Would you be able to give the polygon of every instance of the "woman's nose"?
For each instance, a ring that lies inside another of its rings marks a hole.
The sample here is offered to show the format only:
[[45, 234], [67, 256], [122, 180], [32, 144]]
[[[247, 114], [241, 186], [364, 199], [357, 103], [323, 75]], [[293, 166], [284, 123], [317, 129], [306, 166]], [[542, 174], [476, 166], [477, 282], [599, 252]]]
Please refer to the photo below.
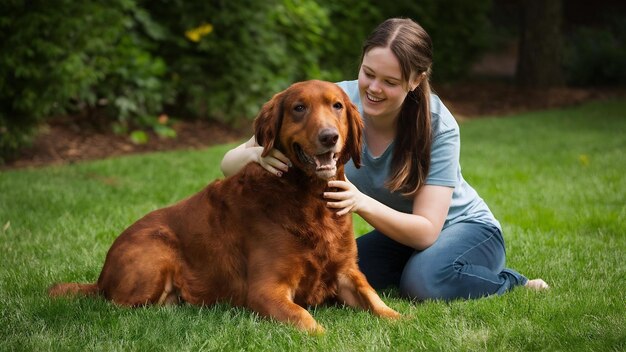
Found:
[[380, 92], [381, 90], [379, 81], [377, 79], [373, 79], [370, 83], [369, 87], [370, 91], [375, 92]]

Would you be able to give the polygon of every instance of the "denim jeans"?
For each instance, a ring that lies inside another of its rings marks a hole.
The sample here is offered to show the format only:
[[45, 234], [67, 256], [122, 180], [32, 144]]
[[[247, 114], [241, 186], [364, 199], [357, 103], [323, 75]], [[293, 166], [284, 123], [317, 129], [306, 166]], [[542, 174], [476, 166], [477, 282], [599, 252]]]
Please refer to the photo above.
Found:
[[450, 225], [443, 230], [434, 244], [425, 250], [417, 251], [393, 240], [376, 230], [357, 238], [359, 258], [359, 267], [375, 290], [392, 286], [399, 287], [401, 295], [417, 300], [436, 299], [451, 300], [461, 298], [476, 298], [494, 294], [502, 294], [516, 286], [524, 285], [528, 279], [514, 270], [504, 268], [505, 260], [505, 252], [504, 241], [500, 230], [496, 227], [480, 223], [466, 222]]

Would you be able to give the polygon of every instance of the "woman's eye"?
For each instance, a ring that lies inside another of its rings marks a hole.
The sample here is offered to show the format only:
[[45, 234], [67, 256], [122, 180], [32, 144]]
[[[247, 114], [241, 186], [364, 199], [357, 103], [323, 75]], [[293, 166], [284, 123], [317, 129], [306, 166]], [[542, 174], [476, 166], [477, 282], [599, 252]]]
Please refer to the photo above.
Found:
[[341, 110], [343, 108], [343, 104], [339, 102], [335, 102], [337, 103], [333, 104], [333, 108], [337, 110]]
[[307, 108], [303, 105], [297, 105], [294, 107], [294, 111], [299, 112], [304, 112], [306, 109]]

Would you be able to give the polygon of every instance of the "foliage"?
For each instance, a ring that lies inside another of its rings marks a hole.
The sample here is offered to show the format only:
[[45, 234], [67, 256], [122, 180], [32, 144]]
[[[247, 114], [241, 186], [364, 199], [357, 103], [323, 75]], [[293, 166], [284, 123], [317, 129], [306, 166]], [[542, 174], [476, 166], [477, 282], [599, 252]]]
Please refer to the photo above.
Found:
[[153, 38], [158, 44], [158, 52], [166, 61], [178, 93], [177, 107], [187, 116], [209, 116], [227, 121], [254, 117], [262, 103], [294, 81], [325, 76], [320, 67], [320, 51], [313, 48], [325, 46], [322, 35], [330, 25], [325, 10], [311, 0], [291, 0], [208, 2], [162, 1], [139, 1], [140, 5], [148, 11], [154, 23], [159, 23], [161, 38]]
[[475, 60], [488, 46], [490, 23], [488, 17], [492, 0], [476, 0], [472, 1], [458, 0], [424, 0], [420, 1], [405, 1], [393, 2], [383, 8], [383, 17], [408, 16], [420, 23], [433, 39], [433, 79], [437, 81], [453, 81], [464, 77], [468, 72], [470, 67]]
[[68, 0], [57, 0], [54, 6], [45, 1], [33, 1], [16, 0], [1, 3], [0, 8], [0, 133], [0, 161], [25, 143], [38, 122], [51, 116], [68, 112], [89, 111], [104, 107], [111, 110], [109, 115], [124, 122], [133, 117], [157, 113], [170, 96], [160, 80], [165, 71], [163, 63], [149, 53], [141, 39], [134, 32], [138, 22], [133, 19], [133, 14], [139, 11], [132, 0], [116, 0], [105, 3], [95, 0], [79, 2]]
[[613, 85], [626, 85], [626, 49], [626, 19], [617, 17], [607, 21], [607, 28], [582, 27], [575, 30], [566, 38], [566, 45], [565, 70], [568, 83], [573, 85], [584, 86]]
[[434, 50], [433, 79], [440, 81], [456, 80], [465, 76], [474, 60], [488, 47], [490, 24], [488, 17], [492, 1], [488, 0], [465, 1], [461, 0], [404, 0], [389, 2], [382, 6], [379, 1], [336, 0], [332, 1], [322, 1], [323, 6], [329, 10], [333, 26], [326, 37], [334, 43], [325, 54], [327, 66], [335, 70], [337, 79], [354, 79], [357, 74], [363, 41], [378, 24], [390, 17], [408, 17], [419, 23], [431, 36]]
[[38, 122], [59, 114], [75, 113], [104, 116], [110, 119], [116, 132], [129, 133], [141, 127], [165, 129], [155, 122], [158, 115], [164, 112], [178, 116], [215, 118], [230, 122], [255, 116], [260, 106], [274, 94], [296, 81], [315, 78], [335, 81], [354, 78], [357, 72], [362, 41], [379, 22], [392, 15], [416, 18], [430, 32], [435, 42], [435, 79], [447, 79], [462, 76], [483, 43], [489, 0], [467, 1], [450, 0], [398, 1], [381, 6], [375, 1], [338, 0], [334, 1], [292, 0], [195, 2], [180, 0], [140, 0], [84, 1], [56, 0], [53, 5], [44, 1], [12, 0], [1, 2], [0, 10], [0, 160], [26, 143]]
[[376, 6], [375, 1], [369, 0], [323, 0], [319, 3], [327, 9], [332, 25], [324, 35], [324, 39], [328, 44], [323, 51], [323, 67], [332, 74], [331, 80], [338, 81], [356, 79], [358, 73], [363, 42], [370, 33], [380, 22], [384, 20], [384, 16], [381, 12], [381, 6]]
[[[327, 335], [315, 337], [300, 333], [291, 327], [264, 319], [246, 310], [223, 305], [202, 308], [188, 305], [173, 307], [119, 308], [101, 299], [50, 300], [44, 292], [51, 283], [63, 280], [96, 281], [107, 251], [117, 234], [143, 214], [183, 198], [201, 189], [208, 180], [221, 177], [218, 165], [224, 153], [237, 144], [219, 146], [199, 151], [157, 153], [40, 169], [3, 172], [0, 177], [0, 248], [2, 259], [0, 270], [0, 347], [1, 351], [24, 350], [95, 350], [202, 351], [206, 350], [295, 351], [469, 351], [623, 351], [626, 346], [626, 307], [623, 303], [625, 289], [626, 221], [624, 202], [626, 163], [615, 162], [623, 158], [626, 102], [611, 101], [587, 104], [573, 108], [524, 114], [515, 117], [477, 119], [461, 123], [463, 146], [461, 158], [465, 178], [478, 190], [503, 224], [507, 248], [507, 265], [531, 277], [544, 277], [551, 285], [550, 291], [538, 293], [519, 288], [499, 297], [469, 301], [437, 302], [410, 302], [387, 290], [382, 299], [405, 317], [395, 323], [373, 317], [369, 313], [338, 306], [311, 308], [312, 315], [327, 328]], [[360, 218], [356, 225], [358, 235], [368, 230]]]

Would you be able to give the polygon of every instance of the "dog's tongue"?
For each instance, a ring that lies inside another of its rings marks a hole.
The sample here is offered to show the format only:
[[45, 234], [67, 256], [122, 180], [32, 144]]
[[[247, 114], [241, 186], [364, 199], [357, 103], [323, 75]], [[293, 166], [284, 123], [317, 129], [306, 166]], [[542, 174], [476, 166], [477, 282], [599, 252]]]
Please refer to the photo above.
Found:
[[335, 164], [334, 153], [330, 152], [325, 153], [317, 155], [314, 157], [316, 164], [316, 166], [318, 170], [323, 169], [329, 169], [333, 168]]

